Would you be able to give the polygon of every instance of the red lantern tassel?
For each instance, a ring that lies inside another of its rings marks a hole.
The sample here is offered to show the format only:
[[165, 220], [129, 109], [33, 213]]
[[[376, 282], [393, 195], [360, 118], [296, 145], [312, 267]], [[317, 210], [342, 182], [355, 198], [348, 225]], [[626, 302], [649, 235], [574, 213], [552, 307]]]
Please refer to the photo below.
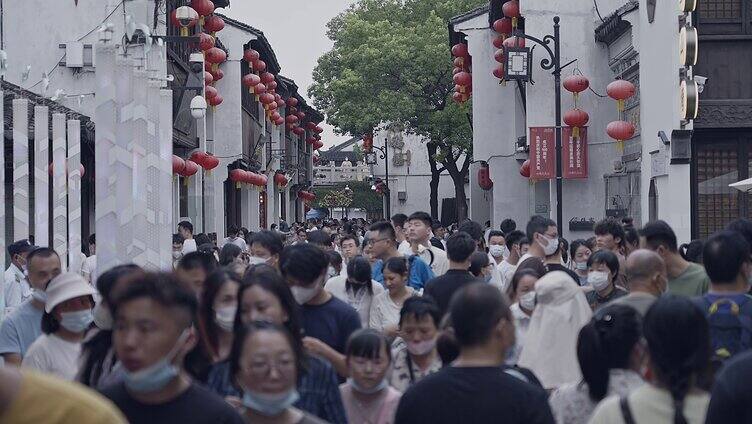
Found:
[[617, 140], [617, 150], [619, 153], [623, 153], [624, 149], [624, 141], [622, 140]]
[[184, 27], [181, 27], [180, 32], [181, 37], [185, 37], [189, 36], [189, 32], [188, 28]]
[[579, 139], [580, 128], [578, 127], [573, 127], [572, 130], [572, 136], [573, 140], [575, 140]]
[[189, 181], [190, 177], [185, 177], [184, 180], [184, 186], [188, 187], [187, 186], [189, 185]]
[[623, 100], [617, 100], [617, 108], [619, 112], [623, 112], [625, 107], [625, 101]]
[[516, 30], [518, 23], [518, 19], [517, 17], [513, 17], [512, 20], [512, 24], [513, 28], [515, 28]]

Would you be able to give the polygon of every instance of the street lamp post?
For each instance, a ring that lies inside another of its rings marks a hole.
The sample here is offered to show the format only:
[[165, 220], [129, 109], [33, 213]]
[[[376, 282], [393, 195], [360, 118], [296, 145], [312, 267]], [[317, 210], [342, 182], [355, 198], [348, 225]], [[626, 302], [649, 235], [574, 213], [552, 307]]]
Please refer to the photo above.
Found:
[[[540, 65], [543, 70], [551, 70], [554, 77], [555, 93], [555, 150], [556, 156], [557, 224], [561, 231], [563, 223], [562, 199], [563, 195], [562, 179], [562, 124], [561, 101], [561, 71], [576, 61], [575, 59], [561, 66], [560, 41], [560, 17], [556, 15], [553, 19], [553, 35], [549, 34], [540, 39], [526, 34], [519, 30], [513, 32], [512, 37], [528, 39], [544, 48], [548, 56], [541, 59]], [[506, 47], [505, 80], [514, 80], [533, 83], [532, 76], [532, 52], [533, 48], [516, 47]], [[553, 42], [553, 51], [549, 45]]]
[[[378, 157], [385, 160], [385, 219], [390, 219], [391, 215], [391, 193], [389, 187], [389, 172], [388, 149], [388, 139], [385, 139], [384, 147], [372, 146], [372, 149], [380, 150], [381, 154]], [[377, 156], [375, 152], [370, 152], [365, 155], [366, 164], [371, 165], [375, 165]]]

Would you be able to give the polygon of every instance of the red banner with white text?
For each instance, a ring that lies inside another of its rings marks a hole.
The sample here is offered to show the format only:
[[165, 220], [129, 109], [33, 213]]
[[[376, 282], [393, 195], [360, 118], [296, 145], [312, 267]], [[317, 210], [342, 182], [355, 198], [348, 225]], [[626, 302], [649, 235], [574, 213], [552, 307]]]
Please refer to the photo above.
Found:
[[553, 179], [556, 175], [555, 171], [556, 167], [555, 156], [555, 131], [554, 127], [530, 127], [529, 147], [530, 149], [530, 179], [536, 180]]
[[588, 155], [587, 132], [587, 128], [579, 128], [579, 138], [573, 139], [572, 128], [568, 127], [562, 127], [562, 177], [565, 179], [588, 178]]

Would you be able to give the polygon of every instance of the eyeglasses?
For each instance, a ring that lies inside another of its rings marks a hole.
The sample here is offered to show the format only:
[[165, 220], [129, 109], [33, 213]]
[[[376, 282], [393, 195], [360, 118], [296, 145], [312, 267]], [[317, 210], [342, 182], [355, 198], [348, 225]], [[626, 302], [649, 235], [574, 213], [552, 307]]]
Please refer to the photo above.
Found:
[[383, 238], [379, 239], [369, 239], [367, 242], [368, 245], [373, 245], [380, 241], [389, 240], [389, 238]]
[[263, 360], [252, 362], [247, 366], [243, 368], [243, 370], [256, 376], [268, 376], [273, 366], [280, 374], [288, 375], [295, 370], [295, 361], [291, 358], [284, 358], [277, 360]]

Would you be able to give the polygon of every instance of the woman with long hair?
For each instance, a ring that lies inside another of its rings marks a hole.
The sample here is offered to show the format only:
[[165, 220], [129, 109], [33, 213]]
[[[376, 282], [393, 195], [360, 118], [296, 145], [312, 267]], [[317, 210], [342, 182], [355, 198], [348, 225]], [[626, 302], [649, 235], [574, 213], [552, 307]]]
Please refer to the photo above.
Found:
[[577, 345], [577, 356], [583, 380], [565, 385], [554, 391], [549, 400], [550, 406], [558, 424], [575, 424], [587, 422], [598, 403], [607, 396], [616, 395], [623, 396], [645, 383], [639, 373], [644, 364], [645, 350], [640, 341], [642, 337], [642, 323], [639, 313], [631, 307], [624, 305], [607, 305], [598, 311], [590, 322], [580, 330]]
[[710, 398], [708, 393], [698, 388], [698, 380], [708, 369], [710, 357], [710, 344], [709, 327], [702, 310], [698, 309], [688, 298], [672, 295], [664, 295], [656, 301], [648, 311], [644, 319], [643, 330], [649, 356], [648, 367], [652, 377], [651, 382], [636, 389], [626, 396], [610, 397], [599, 404], [592, 416], [590, 424], [602, 424], [622, 421], [626, 423], [658, 423], [691, 424], [704, 422]]
[[509, 350], [506, 362], [509, 366], [516, 364], [524, 342], [527, 331], [536, 303], [536, 299], [535, 284], [541, 276], [538, 271], [530, 268], [523, 268], [516, 271], [507, 290], [507, 295], [512, 303], [510, 310], [514, 319], [515, 329], [515, 346]]
[[370, 311], [372, 302], [374, 297], [385, 291], [383, 286], [372, 280], [372, 275], [371, 266], [368, 260], [362, 256], [356, 256], [348, 262], [345, 274], [328, 280], [324, 287], [329, 293], [352, 306], [358, 313], [363, 324], [368, 325], [370, 318]]

